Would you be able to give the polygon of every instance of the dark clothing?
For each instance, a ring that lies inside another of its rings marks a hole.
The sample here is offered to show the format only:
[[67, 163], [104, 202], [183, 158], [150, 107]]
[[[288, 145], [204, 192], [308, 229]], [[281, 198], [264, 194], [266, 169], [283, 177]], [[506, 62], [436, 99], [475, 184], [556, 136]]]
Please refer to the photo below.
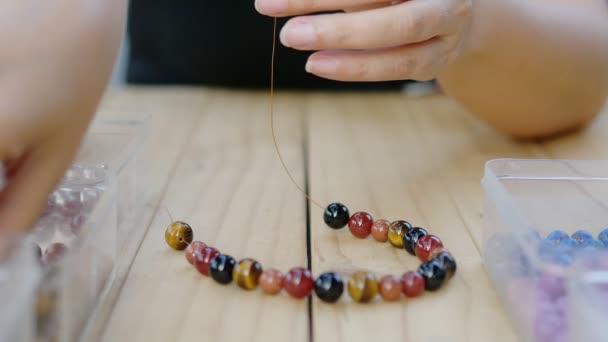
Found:
[[[200, 85], [245, 88], [268, 88], [271, 56], [273, 19], [259, 14], [255, 9], [253, 0], [229, 3], [200, 0], [131, 0], [128, 26], [130, 46], [130, 54], [127, 69], [127, 82], [138, 84], [167, 84]], [[349, 83], [326, 80], [304, 72], [304, 67], [309, 52], [301, 52], [286, 48], [277, 42], [277, 52], [275, 66], [275, 84], [277, 88], [306, 89], [398, 89], [405, 82]], [[279, 28], [286, 21], [281, 18]]]

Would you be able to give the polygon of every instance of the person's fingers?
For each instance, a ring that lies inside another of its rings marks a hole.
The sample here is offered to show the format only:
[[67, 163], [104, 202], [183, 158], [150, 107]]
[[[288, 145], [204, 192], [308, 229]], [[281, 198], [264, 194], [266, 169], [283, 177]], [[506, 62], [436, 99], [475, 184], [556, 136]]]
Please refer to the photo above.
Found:
[[340, 11], [347, 8], [355, 8], [361, 6], [366, 6], [372, 4], [387, 3], [387, 0], [255, 0], [255, 7], [258, 12], [265, 15], [278, 17], [282, 17], [321, 12], [334, 11]]
[[386, 49], [362, 51], [325, 51], [317, 52], [311, 55], [306, 65], [306, 70], [311, 73], [324, 78], [340, 81], [366, 81], [417, 80], [421, 81], [432, 79], [439, 70], [447, 63], [450, 55], [446, 53], [443, 41], [440, 38], [406, 46]]
[[342, 13], [297, 17], [288, 21], [281, 31], [280, 37], [283, 45], [300, 50], [346, 50], [353, 49], [357, 50], [395, 47], [427, 40], [445, 33], [448, 29], [450, 17], [440, 4], [440, 0], [426, 0], [422, 1], [409, 1], [396, 5], [364, 11], [348, 13]]
[[70, 148], [70, 144], [61, 144], [61, 140], [43, 145], [25, 154], [20, 162], [12, 169], [6, 186], [0, 194], [0, 230], [21, 231], [30, 229], [38, 220], [46, 204], [48, 194], [52, 192], [63, 176], [65, 169], [70, 163], [75, 153], [74, 149]]

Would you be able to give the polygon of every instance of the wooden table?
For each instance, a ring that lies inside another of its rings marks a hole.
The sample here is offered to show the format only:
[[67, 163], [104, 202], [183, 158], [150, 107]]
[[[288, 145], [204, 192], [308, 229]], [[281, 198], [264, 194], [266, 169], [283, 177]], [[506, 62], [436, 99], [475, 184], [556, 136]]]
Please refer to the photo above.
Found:
[[315, 275], [330, 269], [347, 273], [355, 269], [370, 269], [379, 275], [416, 269], [418, 261], [404, 251], [370, 240], [355, 240], [346, 229], [334, 232], [324, 225], [321, 211], [313, 205], [307, 207], [305, 198], [289, 180], [275, 154], [269, 127], [267, 93], [183, 88], [112, 90], [102, 105], [101, 117], [148, 118], [147, 138], [139, 157], [139, 196], [144, 210], [138, 225], [147, 230], [103, 334], [102, 341], [374, 341], [429, 341], [505, 342], [517, 339], [483, 268], [480, 252], [482, 231], [481, 214], [483, 165], [490, 159], [505, 157], [599, 159], [608, 158], [608, 116], [603, 115], [586, 131], [544, 143], [516, 143], [485, 126], [448, 99], [438, 95], [414, 99], [395, 94], [278, 93], [276, 99], [276, 130], [281, 151], [297, 182], [309, 189], [314, 199], [323, 204], [342, 201], [353, 211], [367, 210], [376, 218], [405, 219], [440, 236], [458, 260], [458, 274], [444, 290], [416, 299], [390, 303], [377, 302], [361, 305], [347, 299], [336, 305], [324, 304], [317, 299], [296, 301], [285, 296], [274, 297], [244, 291], [235, 286], [221, 286], [197, 273], [186, 261], [183, 254], [169, 249], [164, 241], [164, 231], [170, 220], [164, 208], [168, 208], [174, 218], [188, 222], [194, 227], [195, 237], [237, 258], [254, 257], [264, 265], [285, 271], [292, 267], [310, 265]]

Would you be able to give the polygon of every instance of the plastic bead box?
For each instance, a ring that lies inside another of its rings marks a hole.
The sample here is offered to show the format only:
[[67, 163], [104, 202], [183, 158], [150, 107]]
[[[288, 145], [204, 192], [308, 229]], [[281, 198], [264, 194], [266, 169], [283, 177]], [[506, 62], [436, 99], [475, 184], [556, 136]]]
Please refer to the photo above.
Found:
[[483, 223], [484, 227], [483, 250], [484, 263], [491, 279], [522, 341], [533, 342], [608, 341], [605, 325], [608, 321], [608, 244], [606, 240], [608, 224], [608, 161], [526, 160], [501, 159], [487, 162], [483, 182], [484, 194]]
[[112, 303], [124, 278], [124, 274], [134, 255], [134, 251], [125, 246], [143, 239], [144, 232], [135, 230], [134, 220], [139, 213], [136, 193], [136, 150], [141, 143], [143, 123], [134, 121], [100, 121], [93, 124], [73, 165], [66, 173], [63, 181], [49, 197], [46, 210], [32, 230], [0, 265], [0, 298], [3, 305], [0, 309], [0, 341], [69, 341], [88, 340], [97, 333], [107, 318]]

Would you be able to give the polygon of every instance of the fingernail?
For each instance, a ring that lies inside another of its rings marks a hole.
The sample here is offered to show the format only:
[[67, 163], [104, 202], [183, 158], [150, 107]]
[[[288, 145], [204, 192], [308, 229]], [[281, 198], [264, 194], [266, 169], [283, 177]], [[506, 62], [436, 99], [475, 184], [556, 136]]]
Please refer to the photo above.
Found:
[[306, 64], [305, 68], [307, 72], [315, 74], [335, 74], [337, 70], [337, 63], [335, 60], [327, 59], [320, 59], [312, 60], [314, 59], [309, 59]]
[[288, 0], [255, 0], [255, 7], [257, 11], [263, 14], [270, 15], [274, 15], [281, 14], [288, 10]]
[[307, 22], [299, 21], [293, 21], [295, 22], [288, 23], [282, 30], [280, 35], [281, 43], [288, 47], [301, 47], [301, 48], [313, 45], [317, 39], [317, 34], [316, 30], [314, 26]]

